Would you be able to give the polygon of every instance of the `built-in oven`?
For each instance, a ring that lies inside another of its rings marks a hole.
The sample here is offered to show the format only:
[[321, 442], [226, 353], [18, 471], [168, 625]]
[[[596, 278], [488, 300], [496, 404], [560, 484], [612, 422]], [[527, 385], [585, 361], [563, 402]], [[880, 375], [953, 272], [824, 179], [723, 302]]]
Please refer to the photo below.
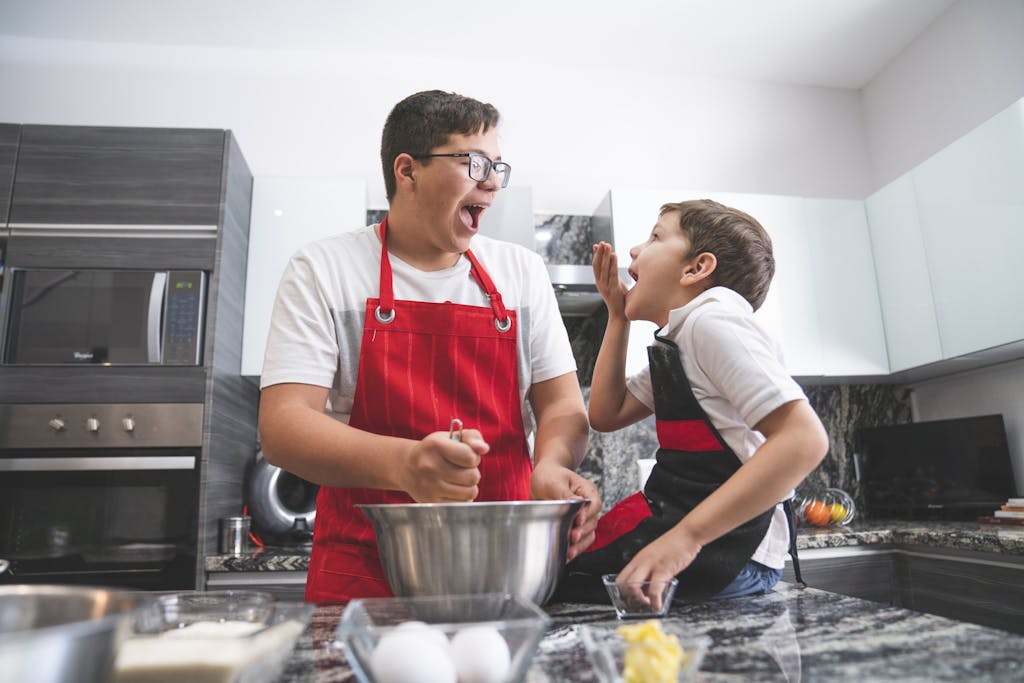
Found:
[[0, 583], [64, 583], [99, 584], [151, 590], [193, 589], [195, 585], [199, 473], [203, 414], [202, 404], [32, 404], [0, 405], [0, 559], [9, 563], [0, 577]]
[[7, 300], [7, 321], [2, 362], [9, 365], [67, 364], [120, 365], [201, 365], [207, 274], [198, 270], [53, 269], [12, 267], [7, 275], [10, 288]]

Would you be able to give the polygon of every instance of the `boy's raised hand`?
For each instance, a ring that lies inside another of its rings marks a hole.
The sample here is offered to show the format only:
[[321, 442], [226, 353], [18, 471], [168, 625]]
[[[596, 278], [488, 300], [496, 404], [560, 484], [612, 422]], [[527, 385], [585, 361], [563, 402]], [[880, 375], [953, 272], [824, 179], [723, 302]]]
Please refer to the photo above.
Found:
[[617, 257], [609, 243], [601, 241], [593, 246], [594, 255], [592, 264], [597, 288], [608, 309], [609, 316], [625, 317], [624, 311], [625, 293], [629, 290], [618, 275]]

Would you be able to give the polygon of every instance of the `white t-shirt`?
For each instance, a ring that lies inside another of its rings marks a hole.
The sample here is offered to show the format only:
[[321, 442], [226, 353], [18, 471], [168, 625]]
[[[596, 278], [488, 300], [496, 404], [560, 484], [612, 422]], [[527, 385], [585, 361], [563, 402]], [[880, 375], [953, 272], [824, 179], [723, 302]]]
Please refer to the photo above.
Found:
[[[741, 295], [726, 287], [713, 287], [702, 293], [684, 306], [670, 312], [667, 325], [658, 332], [678, 345], [684, 369], [696, 398], [716, 429], [742, 462], [748, 461], [766, 439], [752, 427], [774, 410], [788, 402], [807, 398], [802, 389], [785, 370], [780, 347], [759, 325], [752, 315], [752, 307]], [[751, 559], [778, 570], [784, 567], [789, 538], [785, 514], [781, 505], [776, 505], [769, 529]], [[654, 403], [649, 366], [627, 379], [627, 387], [631, 394], [653, 411]]]
[[[351, 411], [358, 372], [358, 363], [367, 299], [379, 297], [381, 244], [372, 225], [304, 245], [291, 259], [282, 278], [273, 309], [261, 380], [261, 388], [280, 383], [302, 383], [330, 388], [328, 413], [347, 423]], [[534, 431], [525, 396], [531, 385], [577, 370], [574, 357], [542, 257], [521, 246], [478, 235], [472, 239], [471, 249], [492, 279], [506, 307], [517, 312], [518, 331], [517, 342], [519, 391], [526, 434]], [[490, 308], [490, 302], [470, 272], [470, 260], [463, 256], [453, 267], [438, 271], [422, 271], [390, 254], [395, 299], [438, 303], [449, 302]]]

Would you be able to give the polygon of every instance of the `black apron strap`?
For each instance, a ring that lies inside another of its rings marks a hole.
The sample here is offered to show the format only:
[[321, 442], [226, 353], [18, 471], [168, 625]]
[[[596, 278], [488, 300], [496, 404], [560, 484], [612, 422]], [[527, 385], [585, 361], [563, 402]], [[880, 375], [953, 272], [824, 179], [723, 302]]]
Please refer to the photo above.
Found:
[[807, 584], [803, 581], [799, 562], [796, 539], [795, 511], [792, 504], [792, 499], [788, 499], [783, 502], [783, 508], [785, 513], [789, 535], [789, 554], [792, 560], [795, 578], [797, 583], [801, 589], [806, 588]]

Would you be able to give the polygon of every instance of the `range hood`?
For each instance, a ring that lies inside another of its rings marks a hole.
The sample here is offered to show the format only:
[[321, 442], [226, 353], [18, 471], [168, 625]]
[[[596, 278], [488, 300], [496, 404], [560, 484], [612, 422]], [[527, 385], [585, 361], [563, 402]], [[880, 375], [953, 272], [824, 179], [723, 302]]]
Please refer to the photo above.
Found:
[[[549, 263], [547, 267], [562, 317], [588, 317], [603, 306], [603, 301], [597, 291], [589, 259], [590, 245], [598, 241], [612, 242], [610, 200], [607, 196], [591, 219], [589, 234], [581, 237], [578, 241], [586, 245], [585, 254], [581, 254], [575, 259], [577, 263]], [[495, 200], [481, 218], [481, 232], [494, 238], [520, 244], [536, 252], [545, 245], [538, 240], [532, 203], [532, 190], [528, 187], [508, 187], [497, 193]], [[577, 262], [582, 260], [588, 261], [585, 265]]]
[[565, 317], [588, 317], [597, 311], [603, 305], [603, 301], [596, 288], [592, 266], [588, 265], [552, 265], [547, 266], [549, 276], [553, 285], [560, 312]]

